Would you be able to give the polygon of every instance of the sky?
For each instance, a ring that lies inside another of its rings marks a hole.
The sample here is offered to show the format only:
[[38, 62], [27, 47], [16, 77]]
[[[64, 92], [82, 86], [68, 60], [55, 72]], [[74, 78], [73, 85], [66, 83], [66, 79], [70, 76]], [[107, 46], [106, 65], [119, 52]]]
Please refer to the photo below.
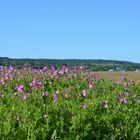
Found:
[[0, 56], [4, 57], [17, 58], [39, 58], [62, 59], [101, 59], [122, 60], [127, 61], [136, 62], [140, 63], [140, 0], [0, 0]]

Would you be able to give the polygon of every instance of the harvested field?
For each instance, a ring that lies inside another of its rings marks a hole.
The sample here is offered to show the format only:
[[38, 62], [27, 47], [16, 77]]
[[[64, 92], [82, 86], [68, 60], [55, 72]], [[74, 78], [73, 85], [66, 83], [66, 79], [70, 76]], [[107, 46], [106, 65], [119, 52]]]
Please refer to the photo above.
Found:
[[131, 80], [139, 83], [140, 85], [140, 72], [93, 72], [96, 74], [100, 77], [104, 79], [107, 79], [116, 81], [120, 81], [123, 79], [121, 78], [125, 76], [128, 80]]

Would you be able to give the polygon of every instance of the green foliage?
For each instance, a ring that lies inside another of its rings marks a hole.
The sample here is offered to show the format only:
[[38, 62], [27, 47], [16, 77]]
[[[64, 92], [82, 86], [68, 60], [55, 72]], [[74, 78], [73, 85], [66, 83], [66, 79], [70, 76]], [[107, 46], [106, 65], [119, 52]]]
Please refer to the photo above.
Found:
[[86, 59], [88, 60], [80, 59], [71, 59], [67, 60], [63, 59], [12, 59], [5, 57], [0, 57], [0, 65], [7, 66], [14, 66], [18, 68], [20, 68], [27, 64], [35, 68], [42, 68], [46, 65], [48, 66], [52, 65], [58, 68], [59, 66], [59, 68], [63, 65], [71, 67], [83, 65], [87, 67], [88, 70], [93, 71], [107, 71], [111, 69], [115, 71], [124, 71], [122, 70], [129, 71], [135, 71], [136, 69], [140, 69], [140, 64], [138, 63], [134, 63], [125, 61], [107, 60], [94, 60]]
[[[2, 140], [28, 140], [64, 140], [128, 140], [138, 140], [140, 137], [140, 86], [126, 79], [122, 83], [117, 84], [112, 81], [101, 79], [94, 74], [86, 73], [84, 68], [81, 70], [80, 68], [72, 69], [66, 67], [56, 70], [30, 69], [28, 68], [18, 69], [2, 68], [0, 72], [0, 130], [0, 136]], [[84, 89], [86, 93], [83, 95]], [[91, 87], [88, 85], [91, 84]]]

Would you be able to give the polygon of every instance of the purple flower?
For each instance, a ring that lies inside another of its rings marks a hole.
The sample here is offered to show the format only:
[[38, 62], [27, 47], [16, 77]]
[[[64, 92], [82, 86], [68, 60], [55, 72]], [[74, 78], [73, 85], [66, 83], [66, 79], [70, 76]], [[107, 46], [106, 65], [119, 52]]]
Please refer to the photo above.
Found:
[[92, 88], [93, 87], [92, 83], [90, 83], [88, 84], [89, 88]]
[[119, 99], [120, 102], [123, 102], [123, 98], [121, 96]]
[[54, 94], [53, 97], [53, 101], [55, 104], [58, 100], [57, 94]]
[[68, 68], [66, 68], [63, 70], [67, 73], [69, 71]]
[[82, 104], [82, 108], [85, 109], [86, 109], [86, 104]]
[[13, 71], [14, 69], [11, 65], [9, 68], [10, 71]]
[[64, 71], [62, 70], [61, 69], [58, 73], [62, 75], [63, 73], [64, 75]]
[[108, 108], [108, 104], [104, 104], [104, 108], [108, 109], [106, 108]]
[[22, 100], [26, 100], [27, 97], [27, 93], [22, 96]]
[[124, 103], [127, 104], [128, 103], [126, 99], [127, 98], [119, 97], [118, 98], [118, 99], [120, 103]]
[[48, 92], [44, 92], [43, 95], [44, 96], [48, 96], [49, 95]]
[[84, 90], [82, 90], [82, 96], [85, 97], [86, 95], [86, 91]]
[[58, 75], [57, 74], [57, 70], [54, 70], [53, 73], [54, 76]]
[[51, 67], [50, 65], [51, 70], [55, 70], [55, 67], [51, 65]]
[[85, 66], [80, 66], [81, 71], [84, 67]]
[[123, 100], [123, 103], [127, 104], [128, 103], [125, 97]]
[[33, 72], [36, 73], [38, 71], [35, 69], [33, 69]]
[[24, 88], [24, 86], [22, 85], [18, 86], [16, 88], [18, 92], [22, 92]]
[[108, 108], [108, 104], [104, 104], [104, 108]]
[[2, 79], [4, 78], [0, 79], [0, 83], [4, 83], [4, 79]]
[[3, 70], [3, 66], [0, 66], [0, 70]]
[[38, 81], [38, 85], [41, 85], [43, 83], [39, 82]]
[[47, 66], [46, 65], [43, 69], [45, 72], [47, 70]]
[[69, 79], [66, 77], [64, 77], [63, 81], [67, 81]]
[[40, 85], [43, 83], [39, 81], [37, 81], [34, 77], [32, 81], [30, 84], [31, 87], [35, 86]]

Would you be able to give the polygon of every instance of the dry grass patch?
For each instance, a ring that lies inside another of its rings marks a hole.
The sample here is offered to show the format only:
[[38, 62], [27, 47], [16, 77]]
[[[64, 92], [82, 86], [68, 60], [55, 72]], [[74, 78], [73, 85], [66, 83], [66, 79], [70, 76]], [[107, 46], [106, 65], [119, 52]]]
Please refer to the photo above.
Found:
[[123, 76], [124, 76], [129, 80], [131, 80], [139, 83], [140, 85], [140, 72], [94, 72], [95, 74], [104, 79], [107, 79], [117, 81], [121, 81]]

